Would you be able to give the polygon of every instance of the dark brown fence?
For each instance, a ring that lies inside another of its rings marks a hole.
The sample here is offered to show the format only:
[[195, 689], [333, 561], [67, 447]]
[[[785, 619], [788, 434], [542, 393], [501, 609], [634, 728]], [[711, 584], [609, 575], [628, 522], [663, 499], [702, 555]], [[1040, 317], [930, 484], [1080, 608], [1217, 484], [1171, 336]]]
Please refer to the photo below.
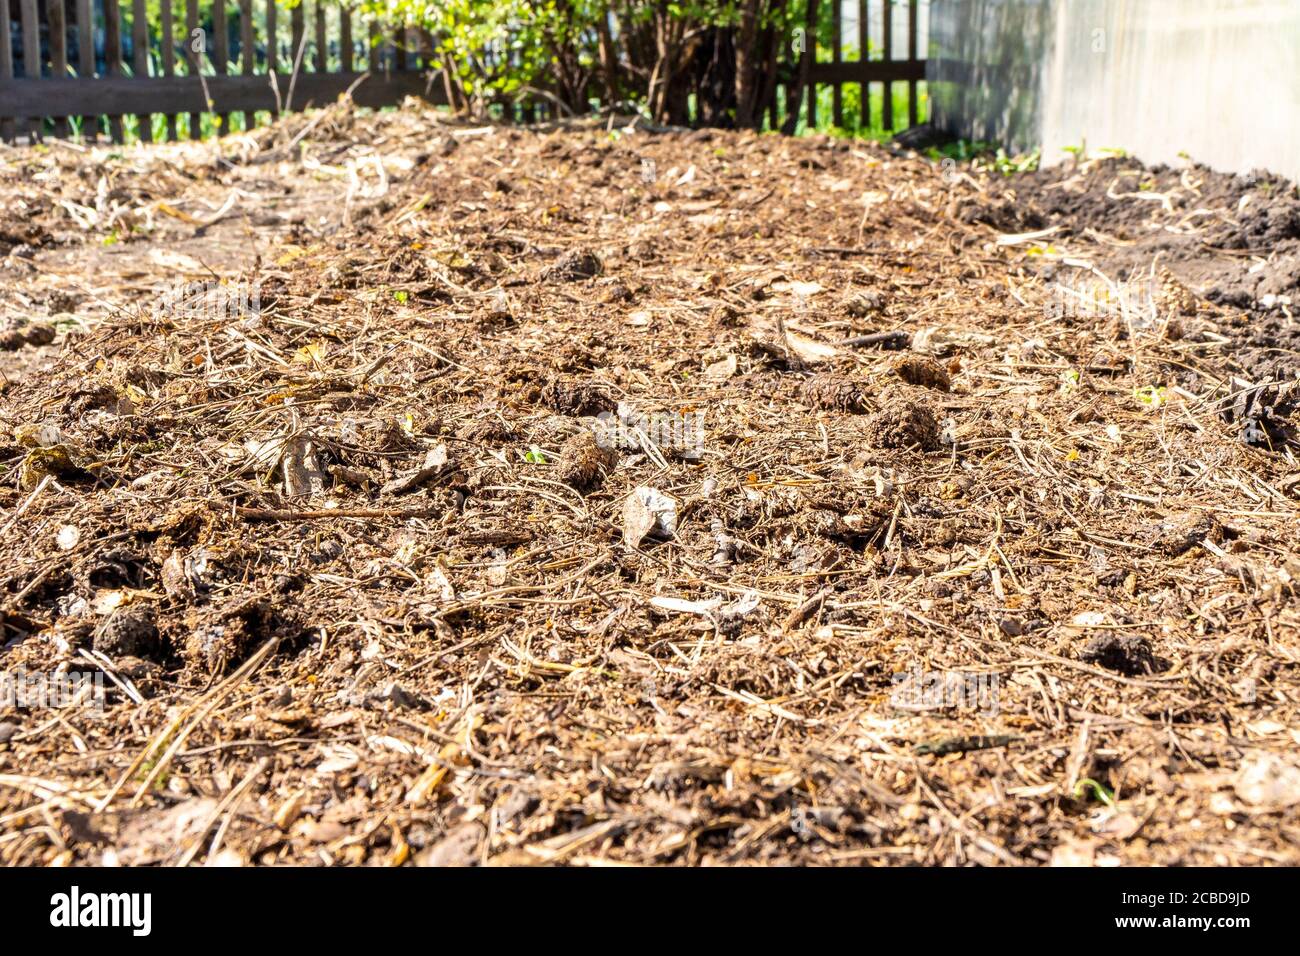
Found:
[[[829, 86], [832, 91], [832, 124], [841, 127], [846, 126], [844, 87], [849, 84], [861, 84], [860, 109], [867, 110], [871, 101], [870, 90], [875, 84], [882, 93], [879, 118], [862, 115], [850, 118], [853, 126], [878, 126], [889, 131], [900, 127], [902, 118], [894, 115], [894, 85], [907, 84], [907, 126], [915, 126], [921, 117], [918, 84], [925, 80], [925, 61], [919, 50], [920, 30], [920, 0], [857, 0], [856, 38], [844, 35], [843, 4], [836, 0], [810, 0], [804, 46], [808, 47], [796, 66], [806, 97], [806, 122], [809, 127], [818, 125], [818, 87]], [[845, 59], [845, 46], [856, 46], [857, 58]], [[830, 29], [827, 35], [823, 5], [830, 6]], [[874, 36], [869, 32], [873, 20], [878, 28]], [[905, 45], [905, 56], [896, 56]], [[829, 62], [822, 55], [822, 50], [829, 54]], [[796, 104], [787, 103], [787, 111]], [[898, 36], [901, 28], [905, 41]]]
[[[0, 135], [9, 140], [25, 133], [67, 135], [70, 118], [79, 117], [80, 131], [89, 138], [102, 131], [121, 142], [124, 116], [137, 116], [137, 133], [145, 142], [153, 139], [153, 116], [165, 116], [165, 139], [178, 138], [178, 116], [188, 116], [188, 136], [199, 138], [203, 114], [217, 114], [222, 131], [230, 129], [233, 114], [245, 129], [253, 125], [256, 112], [272, 113], [327, 104], [349, 89], [358, 105], [377, 107], [395, 104], [411, 93], [436, 100], [443, 91], [432, 86], [426, 71], [431, 51], [427, 36], [402, 27], [394, 28], [333, 2], [307, 0], [288, 11], [272, 0], [185, 0], [184, 20], [178, 23], [169, 0], [163, 0], [159, 20], [150, 23], [145, 0], [0, 0]], [[15, 8], [18, 29], [10, 43]]]
[[[154, 116], [166, 118], [156, 129], [157, 138], [200, 137], [207, 115], [209, 129], [231, 130], [233, 121], [248, 129], [257, 116], [327, 104], [349, 89], [358, 105], [377, 107], [395, 104], [411, 93], [443, 103], [447, 93], [440, 78], [433, 77], [431, 41], [418, 31], [379, 22], [333, 0], [306, 0], [289, 10], [271, 0], [183, 0], [164, 0], [152, 23], [144, 0], [0, 0], [0, 137], [10, 141], [25, 134], [66, 136], [72, 127], [89, 139], [102, 132], [121, 142], [124, 117], [133, 117], [137, 135], [145, 142], [155, 138]], [[894, 130], [922, 119], [918, 87], [926, 72], [919, 50], [921, 0], [856, 0], [855, 36], [846, 36], [841, 0], [809, 0], [806, 24], [778, 70], [768, 117], [771, 126], [792, 128], [800, 112], [809, 127], [819, 125], [819, 92], [830, 87], [830, 119], [834, 126]], [[898, 84], [906, 85], [906, 125], [895, 111], [894, 90]], [[507, 113], [529, 120], [540, 103], [530, 100], [511, 107]], [[873, 90], [883, 93], [872, 116]], [[856, 92], [856, 109], [845, 110]]]

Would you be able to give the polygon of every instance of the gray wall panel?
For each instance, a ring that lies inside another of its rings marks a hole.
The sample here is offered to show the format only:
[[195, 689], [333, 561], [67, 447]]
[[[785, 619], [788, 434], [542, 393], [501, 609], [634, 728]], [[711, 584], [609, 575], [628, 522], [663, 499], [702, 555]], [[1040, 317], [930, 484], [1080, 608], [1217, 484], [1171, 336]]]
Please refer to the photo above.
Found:
[[1148, 162], [1175, 162], [1181, 151], [1226, 172], [1266, 168], [1300, 181], [1300, 1], [1290, 0], [932, 0], [929, 74], [937, 124], [961, 136], [1007, 143], [1018, 150], [1041, 144], [1048, 163], [1061, 159], [1067, 146], [1123, 148]]

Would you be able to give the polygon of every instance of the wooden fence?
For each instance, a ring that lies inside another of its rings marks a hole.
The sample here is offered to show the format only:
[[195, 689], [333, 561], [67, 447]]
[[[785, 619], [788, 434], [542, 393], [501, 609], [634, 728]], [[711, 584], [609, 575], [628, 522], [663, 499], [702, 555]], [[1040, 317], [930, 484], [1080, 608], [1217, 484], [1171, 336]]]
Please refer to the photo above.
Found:
[[[165, 0], [154, 23], [149, 20], [147, 0], [0, 0], [0, 137], [10, 141], [24, 133], [67, 135], [72, 125], [88, 140], [103, 132], [119, 143], [123, 138], [123, 117], [135, 117], [136, 132], [145, 142], [155, 138], [153, 117], [160, 115], [159, 138], [200, 137], [203, 114], [215, 114], [220, 130], [231, 130], [232, 116], [248, 129], [259, 114], [324, 105], [349, 88], [358, 105], [377, 107], [395, 104], [411, 93], [445, 103], [445, 89], [431, 76], [431, 44], [427, 35], [401, 27], [392, 28], [333, 0], [305, 0], [288, 11], [275, 0], [184, 0], [184, 18]], [[809, 0], [806, 25], [780, 67], [767, 118], [774, 129], [801, 111], [808, 126], [818, 125], [818, 92], [830, 87], [830, 121], [837, 126], [899, 129], [893, 94], [896, 84], [907, 85], [907, 126], [921, 118], [918, 85], [925, 78], [925, 62], [918, 52], [920, 0], [856, 0], [856, 24], [848, 20], [856, 36], [846, 36], [844, 10], [855, 0]], [[846, 88], [858, 87], [858, 114], [846, 116]], [[518, 118], [530, 119], [542, 101], [517, 104]], [[872, 89], [882, 92], [878, 115], [869, 115]], [[183, 131], [177, 117], [189, 117]]]
[[[836, 0], [810, 0], [803, 44], [806, 48], [796, 67], [806, 98], [806, 121], [809, 128], [818, 124], [818, 87], [829, 86], [832, 92], [832, 124], [839, 127], [846, 126], [844, 87], [849, 84], [860, 84], [861, 110], [866, 111], [870, 104], [869, 91], [874, 83], [882, 91], [879, 126], [886, 130], [898, 129], [900, 117], [894, 115], [893, 93], [896, 83], [905, 83], [907, 88], [907, 126], [917, 125], [920, 115], [919, 83], [925, 80], [925, 61], [919, 51], [920, 25], [918, 0], [857, 0], [856, 38], [846, 36], [844, 28], [844, 4]], [[824, 19], [820, 15], [822, 2], [830, 4], [830, 36], [825, 36]], [[844, 59], [846, 43], [857, 48], [857, 59]], [[873, 125], [872, 118], [863, 115], [853, 118], [862, 128]], [[868, 29], [874, 18], [879, 22], [879, 33], [873, 37]], [[899, 47], [906, 45], [906, 57], [895, 57]], [[898, 30], [902, 25], [906, 43], [899, 42]], [[828, 61], [820, 56], [823, 49], [830, 55]], [[788, 102], [787, 111], [796, 105]]]
[[[224, 0], [185, 0], [184, 21], [178, 23], [169, 0], [163, 0], [158, 20], [149, 22], [146, 0], [0, 0], [0, 136], [10, 140], [26, 131], [67, 135], [70, 117], [80, 118], [80, 132], [89, 138], [102, 131], [121, 142], [124, 116], [137, 116], [137, 133], [143, 141], [153, 140], [153, 115], [165, 116], [165, 138], [178, 139], [177, 116], [188, 116], [188, 136], [199, 138], [202, 113], [217, 114], [222, 130], [229, 129], [233, 113], [249, 128], [256, 112], [277, 112], [327, 104], [349, 89], [358, 105], [375, 107], [395, 104], [411, 93], [437, 100], [443, 91], [432, 87], [425, 70], [431, 52], [427, 37], [406, 28], [391, 29], [335, 2], [307, 0], [287, 11], [274, 0], [239, 0], [228, 5]], [[19, 22], [10, 25], [16, 5]], [[255, 3], [264, 15], [255, 17]]]

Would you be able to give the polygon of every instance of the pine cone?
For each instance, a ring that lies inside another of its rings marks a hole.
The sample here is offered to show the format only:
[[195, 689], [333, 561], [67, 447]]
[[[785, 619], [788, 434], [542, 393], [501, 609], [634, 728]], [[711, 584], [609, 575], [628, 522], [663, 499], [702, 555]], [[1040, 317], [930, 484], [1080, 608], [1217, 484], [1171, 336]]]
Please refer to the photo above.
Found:
[[800, 397], [802, 403], [812, 408], [818, 408], [851, 413], [861, 413], [867, 410], [865, 399], [859, 384], [833, 373], [821, 373], [806, 380], [801, 386]]
[[1160, 314], [1172, 316], [1187, 315], [1195, 315], [1198, 310], [1198, 300], [1195, 294], [1189, 289], [1168, 269], [1161, 267], [1157, 277], [1157, 289], [1155, 295], [1155, 303]]

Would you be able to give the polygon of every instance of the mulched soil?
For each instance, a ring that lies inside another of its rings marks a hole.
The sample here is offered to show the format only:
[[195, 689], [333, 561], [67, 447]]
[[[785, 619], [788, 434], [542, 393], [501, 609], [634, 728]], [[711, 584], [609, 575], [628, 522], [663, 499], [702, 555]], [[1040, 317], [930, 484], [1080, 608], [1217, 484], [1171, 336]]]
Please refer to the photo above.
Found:
[[[337, 107], [215, 145], [0, 152], [0, 308], [11, 338], [0, 402], [0, 618], [6, 671], [104, 673], [105, 710], [0, 707], [0, 859], [6, 863], [591, 864], [1248, 864], [1300, 862], [1300, 630], [1296, 439], [1300, 226], [1290, 184], [1105, 159], [1008, 179], [977, 166], [941, 167], [902, 150], [828, 139], [629, 129], [621, 121], [533, 130], [459, 127], [415, 108], [374, 116]], [[261, 310], [176, 303], [164, 286], [257, 281]], [[1078, 307], [1077, 290], [1120, 292], [1146, 282], [1152, 308]], [[53, 327], [55, 342], [27, 341], [36, 325]]]

